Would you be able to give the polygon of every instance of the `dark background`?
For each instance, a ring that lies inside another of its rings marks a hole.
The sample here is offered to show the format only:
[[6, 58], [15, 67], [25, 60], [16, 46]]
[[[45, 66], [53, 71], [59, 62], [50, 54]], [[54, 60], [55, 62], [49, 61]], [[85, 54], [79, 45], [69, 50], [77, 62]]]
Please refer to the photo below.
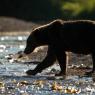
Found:
[[[71, 19], [95, 19], [95, 0], [1, 0], [0, 3], [0, 16], [14, 17], [16, 18], [25, 20], [30, 21], [37, 21], [46, 20], [50, 20], [58, 18]], [[74, 14], [74, 12], [77, 12], [77, 14]], [[79, 9], [78, 7], [79, 5]], [[82, 11], [79, 11], [80, 10]]]
[[66, 20], [70, 20], [85, 19], [95, 20], [95, 0], [0, 0], [0, 31], [12, 30], [19, 29], [23, 30], [26, 29], [26, 30], [32, 27], [33, 27], [34, 23], [41, 23], [46, 22], [46, 23], [58, 18]]
[[3, 0], [1, 1], [0, 2], [0, 16], [15, 17], [19, 19], [21, 19], [29, 21], [34, 21], [45, 20], [49, 20], [58, 18], [62, 18], [62, 16], [60, 8], [60, 4], [56, 3], [53, 5], [51, 1], [53, 0]]

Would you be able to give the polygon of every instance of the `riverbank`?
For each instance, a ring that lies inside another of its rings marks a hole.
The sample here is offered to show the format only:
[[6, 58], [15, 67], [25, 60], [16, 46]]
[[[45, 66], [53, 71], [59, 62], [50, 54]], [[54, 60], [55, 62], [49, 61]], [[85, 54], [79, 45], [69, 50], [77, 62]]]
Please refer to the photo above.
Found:
[[0, 36], [7, 36], [5, 35], [10, 36], [12, 36], [25, 35], [23, 36], [27, 35], [25, 36], [29, 35], [32, 30], [37, 27], [41, 25], [40, 24], [32, 21], [31, 22], [20, 20], [15, 18], [5, 17], [0, 17]]

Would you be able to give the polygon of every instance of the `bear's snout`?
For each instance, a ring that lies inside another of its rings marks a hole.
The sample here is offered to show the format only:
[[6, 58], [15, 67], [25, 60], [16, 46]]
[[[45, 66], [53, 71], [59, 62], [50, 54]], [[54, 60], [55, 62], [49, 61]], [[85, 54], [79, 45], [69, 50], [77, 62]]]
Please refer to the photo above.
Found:
[[24, 52], [25, 54], [29, 54], [33, 51], [31, 49], [27, 48], [25, 48]]

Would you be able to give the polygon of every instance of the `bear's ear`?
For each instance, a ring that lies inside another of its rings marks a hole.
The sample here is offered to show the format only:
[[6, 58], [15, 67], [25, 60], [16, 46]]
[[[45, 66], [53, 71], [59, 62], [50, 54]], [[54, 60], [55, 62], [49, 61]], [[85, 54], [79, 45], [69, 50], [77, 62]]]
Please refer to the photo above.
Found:
[[32, 27], [32, 31], [33, 31], [38, 27]]
[[39, 26], [40, 28], [40, 25], [33, 25], [32, 27], [32, 31], [36, 30]]

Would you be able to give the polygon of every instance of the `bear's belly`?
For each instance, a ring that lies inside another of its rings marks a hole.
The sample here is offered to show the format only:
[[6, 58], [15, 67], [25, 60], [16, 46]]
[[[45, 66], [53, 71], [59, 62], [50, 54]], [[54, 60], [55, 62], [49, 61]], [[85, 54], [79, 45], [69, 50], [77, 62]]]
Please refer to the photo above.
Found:
[[73, 40], [69, 41], [66, 42], [68, 43], [65, 43], [61, 44], [61, 48], [62, 47], [66, 50], [64, 51], [68, 51], [81, 54], [87, 54], [91, 53], [95, 51], [95, 46], [93, 42], [95, 41], [91, 41], [77, 40], [73, 41], [75, 40], [71, 41]]
[[81, 48], [77, 47], [79, 48], [66, 48], [65, 51], [70, 52], [72, 52], [78, 54], [90, 54], [95, 50], [92, 48]]

